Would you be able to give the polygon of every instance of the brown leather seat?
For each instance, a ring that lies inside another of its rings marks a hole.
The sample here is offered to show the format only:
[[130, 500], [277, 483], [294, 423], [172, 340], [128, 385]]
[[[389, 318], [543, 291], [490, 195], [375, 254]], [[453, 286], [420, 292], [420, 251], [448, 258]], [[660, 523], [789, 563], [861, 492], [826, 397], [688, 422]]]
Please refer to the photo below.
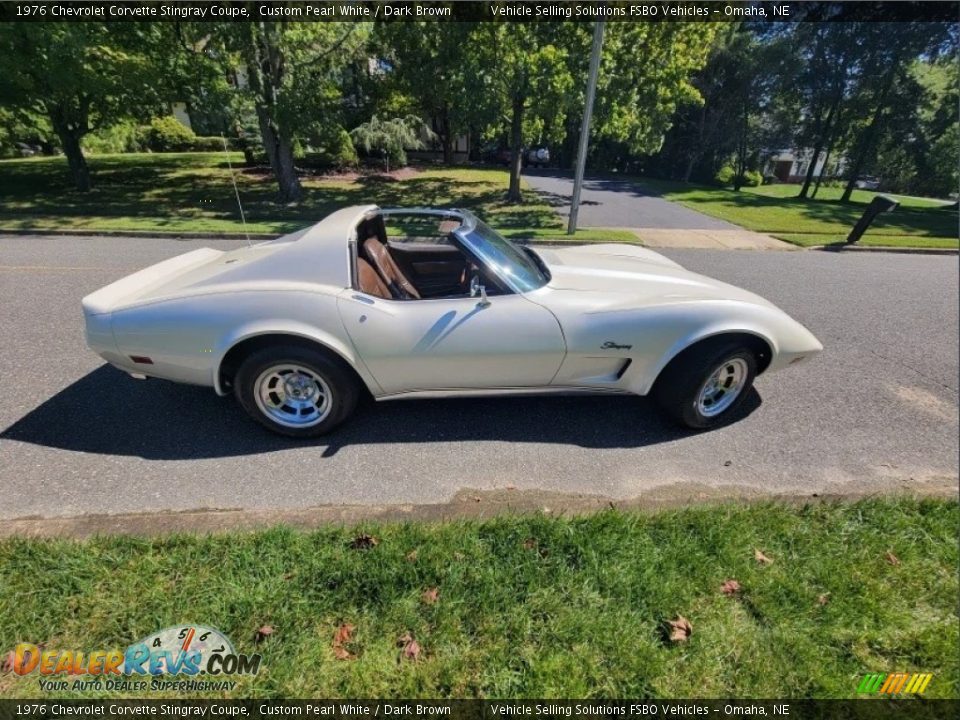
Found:
[[373, 267], [367, 261], [362, 258], [357, 259], [358, 282], [359, 290], [370, 295], [386, 299], [390, 299], [391, 295], [389, 290]]
[[421, 297], [418, 291], [400, 269], [390, 254], [388, 249], [377, 237], [373, 236], [364, 241], [363, 246], [364, 253], [379, 273], [394, 298], [401, 299], [420, 299]]

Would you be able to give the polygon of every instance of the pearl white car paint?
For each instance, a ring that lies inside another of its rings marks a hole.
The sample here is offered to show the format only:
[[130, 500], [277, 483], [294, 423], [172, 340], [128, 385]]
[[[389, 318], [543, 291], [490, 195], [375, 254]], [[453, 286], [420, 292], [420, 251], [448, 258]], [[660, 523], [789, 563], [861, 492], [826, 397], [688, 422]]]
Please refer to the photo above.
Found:
[[[625, 245], [607, 244], [537, 251], [552, 276], [547, 284], [533, 291], [489, 296], [410, 300], [383, 299], [355, 290], [352, 270], [358, 222], [381, 211], [373, 205], [344, 208], [311, 227], [276, 240], [229, 252], [204, 248], [167, 260], [108, 285], [83, 299], [88, 345], [108, 362], [136, 377], [148, 376], [212, 387], [221, 394], [228, 392], [221, 375], [223, 359], [241, 341], [260, 336], [291, 335], [314, 342], [343, 358], [377, 399], [443, 394], [568, 390], [647, 394], [660, 372], [677, 353], [704, 338], [727, 333], [745, 333], [762, 340], [770, 350], [769, 373], [817, 353], [823, 347], [809, 331], [766, 300], [741, 289], [686, 270], [674, 262], [648, 249]], [[467, 211], [423, 211], [462, 221], [461, 230], [477, 220]]]

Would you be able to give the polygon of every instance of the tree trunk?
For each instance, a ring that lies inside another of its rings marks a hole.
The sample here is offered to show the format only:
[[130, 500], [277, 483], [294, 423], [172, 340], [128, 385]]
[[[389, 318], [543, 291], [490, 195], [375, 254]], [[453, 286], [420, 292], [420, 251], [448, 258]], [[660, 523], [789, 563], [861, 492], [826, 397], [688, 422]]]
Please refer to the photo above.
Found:
[[[842, 91], [834, 97], [834, 99], [828, 111], [822, 130], [818, 135], [814, 149], [813, 157], [807, 171], [804, 182], [798, 197], [805, 198], [808, 196], [809, 188], [813, 180], [817, 163], [825, 145], [829, 142], [832, 134], [834, 122], [842, 95]], [[817, 176], [817, 187], [819, 187], [819, 176]], [[823, 166], [826, 167], [826, 159]]]
[[816, 197], [822, 181], [824, 173], [827, 171], [829, 160], [832, 154], [837, 138], [836, 126], [838, 128], [840, 121], [840, 114], [838, 111], [836, 121], [831, 129], [831, 133], [828, 137], [827, 146], [821, 173], [817, 177], [816, 182], [811, 197], [812, 199]]
[[280, 130], [270, 118], [266, 109], [258, 104], [257, 113], [262, 140], [266, 154], [278, 184], [280, 202], [286, 203], [298, 201], [302, 196], [302, 189], [296, 172], [293, 151], [292, 142], [281, 134]]
[[453, 164], [453, 140], [449, 115], [449, 107], [445, 105], [442, 113], [441, 120], [442, 138], [443, 160], [444, 164], [449, 166]]
[[509, 188], [507, 201], [519, 204], [522, 200], [520, 189], [520, 180], [522, 165], [522, 127], [524, 104], [523, 99], [515, 99], [513, 103], [511, 127], [510, 148], [511, 152]]
[[740, 137], [738, 142], [737, 161], [735, 170], [734, 185], [734, 191], [740, 191], [743, 183], [746, 166], [748, 123], [749, 121], [747, 104], [745, 101], [742, 108], [741, 127]]
[[867, 156], [874, 143], [880, 125], [880, 121], [886, 108], [886, 99], [895, 79], [899, 64], [899, 58], [895, 57], [888, 72], [880, 97], [870, 123], [864, 132], [855, 161], [849, 170], [848, 182], [841, 197], [841, 202], [849, 202], [857, 180]]
[[85, 192], [91, 190], [91, 182], [89, 169], [81, 148], [80, 142], [81, 136], [73, 131], [68, 130], [64, 132], [58, 132], [68, 163], [75, 187], [78, 191]]
[[279, 125], [275, 120], [279, 92], [283, 80], [284, 66], [282, 54], [275, 35], [275, 27], [262, 23], [250, 25], [251, 37], [249, 45], [245, 48], [249, 54], [247, 59], [248, 79], [254, 95], [254, 102], [264, 149], [278, 184], [280, 203], [298, 202], [302, 196], [302, 188], [296, 173], [293, 155], [293, 141], [288, 129]]
[[63, 107], [49, 108], [51, 124], [58, 137], [67, 160], [72, 179], [76, 189], [81, 192], [88, 192], [91, 188], [91, 181], [89, 169], [80, 144], [82, 138], [88, 129], [86, 121], [79, 121], [74, 118]]

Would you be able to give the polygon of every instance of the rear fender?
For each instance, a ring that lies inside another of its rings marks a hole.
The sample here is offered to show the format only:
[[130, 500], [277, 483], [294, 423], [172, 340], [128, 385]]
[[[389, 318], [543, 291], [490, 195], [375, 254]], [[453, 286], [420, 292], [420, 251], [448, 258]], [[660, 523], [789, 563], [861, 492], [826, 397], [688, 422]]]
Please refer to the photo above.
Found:
[[221, 379], [221, 371], [224, 358], [232, 348], [245, 341], [256, 337], [272, 335], [289, 335], [311, 341], [336, 354], [356, 372], [371, 392], [380, 392], [379, 386], [360, 361], [352, 347], [333, 334], [307, 324], [294, 321], [270, 320], [259, 320], [242, 325], [222, 337], [215, 347], [216, 361], [213, 367], [213, 385], [218, 395], [225, 395], [229, 391], [222, 387]]

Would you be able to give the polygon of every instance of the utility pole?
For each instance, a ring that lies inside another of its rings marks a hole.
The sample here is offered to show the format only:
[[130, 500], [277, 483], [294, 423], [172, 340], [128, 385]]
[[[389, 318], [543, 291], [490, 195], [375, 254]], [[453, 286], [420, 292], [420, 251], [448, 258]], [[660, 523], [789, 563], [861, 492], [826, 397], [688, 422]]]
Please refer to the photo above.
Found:
[[598, 77], [605, 22], [596, 20], [594, 30], [585, 105], [581, 128], [574, 182], [574, 186], [567, 231], [568, 236], [576, 233], [578, 213], [589, 137], [589, 129], [592, 113]]

